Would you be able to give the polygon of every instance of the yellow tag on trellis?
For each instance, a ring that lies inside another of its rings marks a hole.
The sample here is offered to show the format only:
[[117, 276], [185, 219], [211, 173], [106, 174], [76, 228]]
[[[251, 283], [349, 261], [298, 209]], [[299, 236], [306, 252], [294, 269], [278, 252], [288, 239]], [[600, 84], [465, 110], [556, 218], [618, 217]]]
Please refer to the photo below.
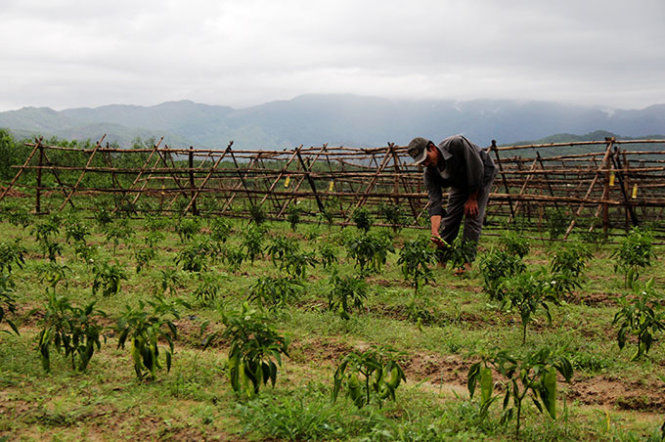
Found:
[[631, 198], [634, 199], [636, 199], [637, 198], [638, 186], [636, 183], [633, 187], [632, 192]]
[[329, 184], [329, 188], [328, 191], [331, 192], [334, 190], [334, 181], [331, 180]]
[[609, 186], [614, 186], [615, 182], [615, 173], [613, 172], [610, 173], [609, 182]]
[[290, 181], [290, 176], [287, 176], [286, 181], [285, 179], [284, 187], [287, 188], [289, 187]]

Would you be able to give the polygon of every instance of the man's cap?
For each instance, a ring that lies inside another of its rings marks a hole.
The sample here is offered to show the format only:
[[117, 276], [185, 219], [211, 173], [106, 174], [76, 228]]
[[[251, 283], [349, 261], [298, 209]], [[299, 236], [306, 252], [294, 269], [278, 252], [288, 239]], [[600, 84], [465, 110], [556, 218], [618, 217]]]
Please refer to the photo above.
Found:
[[427, 147], [431, 141], [427, 139], [420, 137], [416, 137], [409, 143], [408, 148], [408, 153], [413, 159], [415, 165], [420, 165], [426, 160], [427, 156]]

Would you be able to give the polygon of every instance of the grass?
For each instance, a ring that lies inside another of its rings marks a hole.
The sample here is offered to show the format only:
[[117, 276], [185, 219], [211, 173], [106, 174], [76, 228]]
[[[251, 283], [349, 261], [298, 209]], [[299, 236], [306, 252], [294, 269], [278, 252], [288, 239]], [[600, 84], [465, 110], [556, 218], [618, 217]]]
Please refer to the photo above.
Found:
[[[171, 371], [160, 370], [153, 381], [136, 381], [129, 350], [117, 349], [117, 337], [107, 328], [105, 342], [85, 373], [74, 373], [62, 355], [52, 357], [52, 375], [43, 372], [35, 346], [39, 319], [29, 311], [44, 309], [44, 287], [35, 271], [42, 259], [28, 230], [0, 223], [2, 241], [19, 238], [29, 252], [24, 268], [14, 271], [15, 295], [19, 311], [14, 318], [22, 335], [0, 334], [0, 438], [57, 440], [162, 438], [191, 439], [275, 439], [436, 440], [513, 439], [513, 426], [499, 425], [501, 407], [497, 401], [486, 420], [480, 415], [477, 403], [469, 400], [464, 384], [469, 363], [496, 347], [522, 350], [519, 316], [499, 311], [481, 291], [481, 278], [475, 271], [463, 278], [453, 276], [450, 269], [434, 268], [434, 282], [420, 289], [420, 302], [434, 319], [424, 324], [408, 318], [405, 312], [414, 291], [402, 277], [393, 253], [380, 273], [369, 277], [370, 295], [363, 310], [346, 321], [327, 309], [330, 271], [319, 266], [310, 270], [301, 300], [273, 314], [276, 328], [291, 340], [291, 355], [280, 368], [276, 388], [267, 388], [252, 400], [237, 400], [227, 380], [225, 343], [203, 350], [199, 328], [207, 320], [211, 331], [222, 327], [219, 309], [237, 309], [246, 299], [248, 290], [259, 276], [282, 276], [267, 257], [243, 264], [234, 273], [221, 263], [211, 264], [208, 270], [223, 277], [221, 299], [208, 304], [196, 302], [192, 294], [198, 283], [197, 275], [184, 271], [176, 294], [194, 305], [177, 322], [180, 334]], [[647, 358], [632, 362], [633, 349], [618, 350], [611, 321], [618, 307], [611, 299], [624, 293], [622, 278], [613, 272], [610, 246], [600, 246], [589, 266], [579, 300], [552, 308], [553, 323], [549, 326], [541, 316], [529, 329], [526, 348], [549, 346], [568, 356], [575, 368], [574, 385], [561, 387], [567, 394], [564, 411], [556, 422], [528, 405], [521, 438], [528, 440], [603, 439], [634, 440], [658, 436], [663, 417], [658, 411], [658, 392], [665, 392], [665, 348], [658, 339]], [[332, 375], [339, 359], [352, 349], [372, 345], [389, 345], [406, 353], [407, 384], [397, 390], [397, 402], [357, 409], [345, 398], [331, 402]], [[175, 267], [174, 257], [184, 246], [172, 230], [158, 245], [156, 259], [137, 275], [132, 251], [147, 233], [141, 220], [131, 220], [134, 237], [118, 246], [115, 254], [97, 227], [88, 241], [99, 248], [99, 259], [118, 260], [130, 279], [121, 282], [120, 294], [104, 298], [97, 295], [97, 307], [116, 318], [126, 304], [136, 305], [138, 299], [150, 297], [159, 285], [161, 270]], [[304, 251], [314, 250], [325, 241], [336, 247], [339, 271], [347, 275], [355, 270], [340, 243], [356, 228], [339, 229], [313, 225], [301, 226], [294, 235], [287, 223], [269, 223], [270, 235], [295, 236]], [[92, 299], [92, 276], [86, 264], [74, 256], [73, 246], [64, 245], [64, 255], [57, 260], [71, 269], [58, 290], [80, 305]], [[526, 261], [531, 269], [548, 263], [549, 244], [534, 244]], [[664, 262], [658, 258], [640, 279], [656, 278], [656, 287], [662, 290]], [[230, 245], [239, 248], [246, 221], [234, 220]], [[395, 238], [396, 246], [423, 233], [406, 230]], [[495, 238], [485, 237], [481, 243], [481, 253], [496, 244]], [[582, 302], [608, 295], [603, 302]], [[588, 393], [598, 386], [600, 398]]]

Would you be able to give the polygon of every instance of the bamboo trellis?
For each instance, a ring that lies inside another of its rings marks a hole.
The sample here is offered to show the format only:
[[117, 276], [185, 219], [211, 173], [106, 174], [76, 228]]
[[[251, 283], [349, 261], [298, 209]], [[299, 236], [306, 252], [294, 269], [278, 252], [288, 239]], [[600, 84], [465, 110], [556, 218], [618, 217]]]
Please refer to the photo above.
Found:
[[[342, 224], [348, 223], [354, 210], [364, 206], [377, 214], [381, 205], [398, 205], [410, 219], [406, 225], [426, 224], [427, 196], [422, 183], [422, 170], [412, 165], [404, 147], [390, 143], [385, 147], [364, 148], [317, 146], [278, 150], [233, 149], [233, 141], [224, 149], [171, 148], [160, 141], [150, 148], [120, 148], [103, 145], [104, 136], [92, 148], [80, 148], [46, 145], [40, 137], [27, 145], [31, 150], [11, 181], [2, 184], [0, 201], [16, 198], [16, 194], [34, 199], [34, 212], [39, 214], [64, 210], [95, 210], [109, 203], [113, 212], [124, 211], [134, 216], [159, 211], [174, 215], [191, 215], [248, 217], [258, 208], [272, 219], [284, 219], [296, 206], [305, 220], [323, 219]], [[486, 148], [497, 165], [498, 174], [494, 182], [486, 222], [490, 226], [518, 222], [540, 228], [551, 222], [551, 213], [560, 213], [566, 224], [565, 238], [576, 228], [587, 231], [623, 228], [647, 222], [658, 229], [665, 209], [665, 140], [619, 140], [609, 138], [602, 141], [497, 147], [494, 141]], [[64, 153], [69, 153], [69, 161], [58, 161]]]

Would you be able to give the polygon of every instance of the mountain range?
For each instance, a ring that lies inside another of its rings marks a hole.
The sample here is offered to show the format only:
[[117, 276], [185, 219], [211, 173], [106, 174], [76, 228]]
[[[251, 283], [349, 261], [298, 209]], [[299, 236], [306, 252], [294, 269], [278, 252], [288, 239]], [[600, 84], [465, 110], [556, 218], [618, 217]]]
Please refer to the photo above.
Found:
[[97, 139], [107, 133], [106, 140], [129, 147], [136, 138], [164, 137], [167, 145], [223, 148], [231, 140], [240, 148], [272, 149], [306, 145], [382, 146], [391, 141], [403, 146], [416, 135], [437, 141], [449, 135], [460, 133], [480, 145], [488, 145], [493, 138], [500, 144], [516, 143], [522, 140], [539, 140], [554, 134], [553, 140], [567, 140], [579, 133], [598, 138], [609, 133], [624, 137], [662, 137], [665, 132], [665, 103], [637, 110], [610, 109], [539, 101], [491, 100], [458, 101], [448, 100], [399, 100], [351, 95], [326, 95], [312, 94], [240, 109], [225, 106], [201, 104], [187, 100], [162, 103], [154, 106], [110, 105], [93, 108], [75, 108], [58, 111], [45, 107], [28, 107], [0, 113], [0, 128], [6, 128], [19, 137], [38, 135], [51, 136], [67, 139]]

